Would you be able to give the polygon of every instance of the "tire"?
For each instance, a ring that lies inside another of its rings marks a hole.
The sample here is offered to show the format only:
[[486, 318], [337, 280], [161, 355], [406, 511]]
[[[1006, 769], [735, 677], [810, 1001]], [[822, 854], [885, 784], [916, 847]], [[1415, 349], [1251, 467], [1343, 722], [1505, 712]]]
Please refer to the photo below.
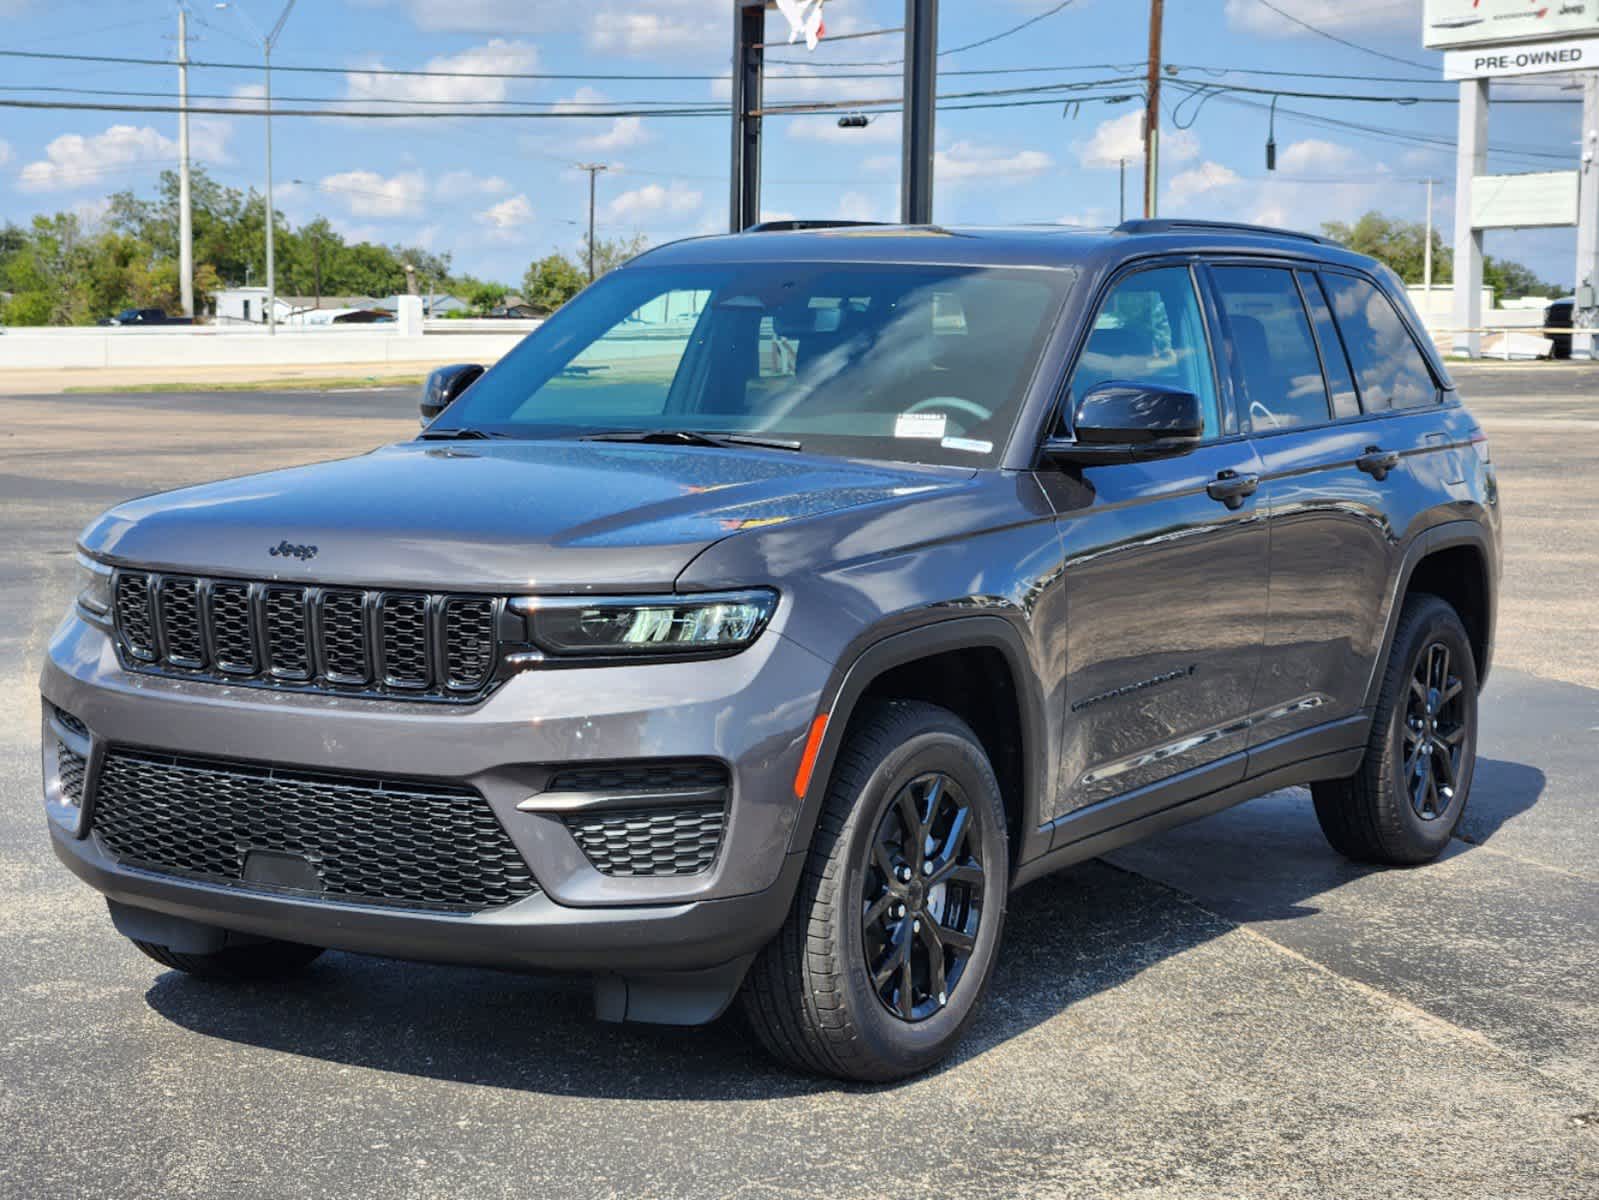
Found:
[[[1338, 852], [1358, 861], [1389, 865], [1415, 865], [1432, 861], [1446, 848], [1467, 804], [1475, 764], [1478, 683], [1470, 641], [1458, 614], [1446, 601], [1432, 595], [1416, 594], [1405, 598], [1383, 679], [1361, 770], [1345, 779], [1312, 784], [1315, 811], [1327, 840]], [[1445, 686], [1434, 688], [1428, 672], [1437, 673], [1441, 664]]]
[[[742, 987], [741, 1006], [758, 1039], [777, 1060], [802, 1071], [854, 1081], [887, 1082], [927, 1070], [949, 1054], [977, 1010], [997, 957], [1009, 884], [1009, 849], [1003, 800], [991, 765], [973, 730], [948, 710], [917, 701], [875, 703], [856, 720], [834, 768], [794, 905], [777, 937], [757, 957]], [[878, 967], [901, 959], [907, 946], [911, 967], [897, 966], [875, 985], [867, 957]], [[914, 806], [924, 837], [908, 838], [909, 806]], [[964, 812], [963, 834], [954, 830]], [[944, 972], [941, 992], [935, 970]]]
[[137, 948], [150, 958], [163, 965], [202, 979], [236, 982], [269, 980], [296, 974], [323, 953], [322, 948], [281, 941], [270, 940], [227, 947], [211, 954], [188, 954], [176, 952], [162, 944], [130, 939]]

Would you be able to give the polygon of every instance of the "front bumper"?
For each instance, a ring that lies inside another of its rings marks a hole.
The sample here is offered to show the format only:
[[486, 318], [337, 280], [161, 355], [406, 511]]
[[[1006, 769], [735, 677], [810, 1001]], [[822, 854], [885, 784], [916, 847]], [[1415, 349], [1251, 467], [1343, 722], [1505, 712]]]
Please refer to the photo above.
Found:
[[[501, 907], [462, 915], [335, 901], [188, 880], [123, 866], [93, 833], [93, 787], [84, 799], [89, 825], [82, 838], [51, 820], [55, 852], [73, 872], [117, 903], [242, 933], [360, 952], [443, 962], [587, 972], [683, 971], [709, 967], [752, 953], [774, 934], [789, 906], [804, 854], [788, 852], [799, 808], [792, 784], [828, 672], [826, 664], [771, 629], [743, 654], [717, 660], [523, 673], [476, 706], [462, 707], [270, 692], [122, 671], [107, 634], [72, 615], [55, 632], [40, 686], [48, 704], [79, 717], [97, 744], [314, 771], [352, 772], [470, 787], [485, 798], [540, 885], [540, 893]], [[553, 768], [658, 758], [715, 758], [729, 767], [730, 799], [721, 848], [711, 869], [695, 875], [615, 876], [595, 869], [558, 815], [518, 810]], [[44, 738], [46, 787], [56, 777], [54, 737]]]

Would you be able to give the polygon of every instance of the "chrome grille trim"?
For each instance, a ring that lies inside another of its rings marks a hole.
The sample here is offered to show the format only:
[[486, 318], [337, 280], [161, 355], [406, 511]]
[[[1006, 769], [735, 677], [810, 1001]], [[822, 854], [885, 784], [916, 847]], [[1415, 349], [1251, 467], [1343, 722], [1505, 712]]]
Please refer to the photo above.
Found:
[[119, 569], [113, 582], [115, 639], [122, 665], [128, 670], [279, 690], [436, 701], [473, 702], [489, 692], [500, 673], [503, 598], [242, 580]]

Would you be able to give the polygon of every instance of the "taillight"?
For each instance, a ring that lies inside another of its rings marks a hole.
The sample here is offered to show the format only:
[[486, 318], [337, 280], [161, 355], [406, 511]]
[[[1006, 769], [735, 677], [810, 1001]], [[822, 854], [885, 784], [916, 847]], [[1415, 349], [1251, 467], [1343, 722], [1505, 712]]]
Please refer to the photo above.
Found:
[[1491, 464], [1491, 454], [1487, 435], [1480, 430], [1476, 430], [1471, 436], [1470, 440], [1472, 447], [1482, 464]]

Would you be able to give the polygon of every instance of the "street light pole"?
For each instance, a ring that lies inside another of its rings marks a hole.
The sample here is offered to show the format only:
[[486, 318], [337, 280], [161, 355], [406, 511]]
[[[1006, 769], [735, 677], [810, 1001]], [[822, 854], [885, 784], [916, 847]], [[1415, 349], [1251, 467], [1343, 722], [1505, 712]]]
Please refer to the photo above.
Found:
[[226, 0], [216, 4], [217, 9], [231, 8], [251, 30], [262, 44], [264, 60], [265, 90], [265, 158], [266, 162], [265, 197], [265, 247], [267, 286], [267, 321], [269, 334], [275, 334], [276, 324], [275, 302], [276, 292], [274, 240], [275, 214], [273, 197], [271, 55], [297, 0], [288, 0], [278, 19], [269, 32], [263, 35], [243, 11]]

